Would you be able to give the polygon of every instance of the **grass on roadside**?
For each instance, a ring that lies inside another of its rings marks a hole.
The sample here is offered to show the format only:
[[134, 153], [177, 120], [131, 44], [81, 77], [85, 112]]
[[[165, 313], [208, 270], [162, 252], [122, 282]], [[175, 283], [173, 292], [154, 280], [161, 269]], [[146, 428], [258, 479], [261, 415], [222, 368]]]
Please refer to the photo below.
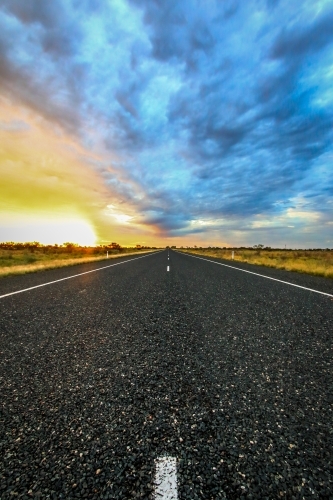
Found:
[[[23, 274], [57, 268], [67, 266], [71, 266], [80, 264], [106, 260], [106, 252], [95, 255], [88, 256], [87, 254], [68, 252], [57, 253], [57, 252], [45, 252], [38, 250], [31, 251], [27, 249], [23, 250], [6, 250], [0, 249], [0, 278], [16, 274]], [[145, 253], [154, 250], [134, 251], [130, 249], [114, 252], [110, 251], [108, 258], [111, 259], [129, 255], [137, 255], [141, 253]]]
[[[320, 276], [328, 278], [333, 278], [333, 251], [327, 250], [278, 250], [234, 249], [234, 260], [240, 262], [259, 265], [274, 268]], [[232, 260], [232, 249], [204, 249], [183, 249], [183, 251], [204, 256], [214, 257], [228, 260]]]

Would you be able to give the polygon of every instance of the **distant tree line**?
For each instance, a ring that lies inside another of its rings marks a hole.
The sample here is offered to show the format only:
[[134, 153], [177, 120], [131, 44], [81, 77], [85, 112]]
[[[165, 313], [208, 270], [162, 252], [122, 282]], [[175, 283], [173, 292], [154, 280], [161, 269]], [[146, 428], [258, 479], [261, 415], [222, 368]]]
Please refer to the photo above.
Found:
[[[49, 252], [56, 253], [72, 253], [95, 254], [105, 253], [107, 251], [110, 253], [116, 253], [128, 251], [130, 247], [124, 247], [115, 242], [110, 243], [110, 244], [94, 246], [81, 246], [72, 242], [66, 242], [60, 245], [56, 244], [52, 245], [45, 245], [35, 241], [31, 242], [22, 243], [18, 242], [4, 242], [0, 243], [0, 249], [7, 250], [24, 250], [32, 252], [40, 252], [45, 253]], [[156, 249], [158, 247], [153, 247], [138, 245], [130, 250]]]
[[[327, 248], [307, 248], [309, 249], [302, 248], [294, 249], [288, 248], [284, 248], [265, 246], [261, 244], [250, 246], [230, 247], [223, 246], [223, 247], [216, 246], [212, 246], [204, 247], [195, 245], [191, 247], [192, 246], [182, 246], [178, 248], [197, 250], [240, 250], [271, 251], [305, 251], [303, 250], [310, 251], [333, 251], [333, 249]], [[174, 246], [170, 248], [175, 248]]]

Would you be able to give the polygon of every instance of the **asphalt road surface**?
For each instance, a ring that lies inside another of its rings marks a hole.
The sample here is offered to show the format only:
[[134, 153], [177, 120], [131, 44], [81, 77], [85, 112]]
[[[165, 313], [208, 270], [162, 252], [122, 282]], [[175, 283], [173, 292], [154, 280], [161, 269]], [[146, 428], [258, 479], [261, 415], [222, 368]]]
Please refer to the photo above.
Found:
[[[233, 269], [176, 252], [166, 250], [138, 258], [128, 257], [116, 265], [13, 295], [0, 298], [0, 374], [1, 378], [0, 499], [125, 499], [129, 498], [228, 499], [250, 498], [261, 499], [333, 499], [332, 426], [332, 386], [333, 282], [324, 279], [227, 262]], [[1, 279], [0, 296], [115, 263], [111, 261]], [[165, 459], [170, 479], [170, 491], [159, 491], [158, 468]], [[330, 294], [325, 295], [241, 271], [248, 270]]]

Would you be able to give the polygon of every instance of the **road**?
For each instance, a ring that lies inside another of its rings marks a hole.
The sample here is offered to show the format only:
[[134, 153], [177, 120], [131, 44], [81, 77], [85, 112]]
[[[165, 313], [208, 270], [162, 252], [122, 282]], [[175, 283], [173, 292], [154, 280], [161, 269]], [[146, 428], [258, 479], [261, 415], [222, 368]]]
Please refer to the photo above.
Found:
[[[156, 461], [170, 456], [177, 465], [177, 499], [233, 499], [244, 498], [333, 499], [332, 429], [332, 378], [333, 282], [324, 279], [230, 262], [234, 269], [192, 257], [173, 251], [164, 250], [139, 259], [123, 258], [124, 263], [0, 298], [1, 451], [0, 498], [102, 499], [157, 498]], [[1, 296], [104, 266], [104, 262], [2, 279], [0, 285]], [[325, 295], [247, 273], [243, 269], [330, 294]]]

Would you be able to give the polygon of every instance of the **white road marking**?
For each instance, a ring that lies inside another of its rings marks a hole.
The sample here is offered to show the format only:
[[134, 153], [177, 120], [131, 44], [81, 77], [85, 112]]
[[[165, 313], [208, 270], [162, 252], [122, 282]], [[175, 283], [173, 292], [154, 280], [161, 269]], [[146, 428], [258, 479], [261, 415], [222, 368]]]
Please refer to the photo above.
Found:
[[167, 271], [171, 270], [168, 268], [171, 266], [167, 266]]
[[176, 458], [168, 456], [166, 457], [161, 457], [155, 460], [156, 467], [155, 484], [155, 494], [153, 498], [163, 500], [178, 500], [177, 483], [177, 465]]
[[129, 260], [109, 265], [99, 268], [88, 271], [60, 279], [34, 286], [6, 294], [0, 296], [0, 299], [13, 295], [31, 290], [37, 288], [52, 284], [73, 278], [90, 273], [102, 270], [111, 267], [123, 264], [139, 259], [150, 256], [159, 252], [154, 252], [152, 253], [147, 254], [149, 255], [144, 255], [139, 257], [133, 258]]
[[184, 252], [180, 252], [184, 255], [185, 255], [212, 263], [233, 269], [258, 276], [275, 281], [282, 283], [299, 288], [306, 290], [333, 298], [333, 294], [331, 294], [323, 292], [313, 289], [281, 280], [264, 275], [250, 271], [242, 269], [232, 266], [221, 263], [200, 257], [188, 254]]

